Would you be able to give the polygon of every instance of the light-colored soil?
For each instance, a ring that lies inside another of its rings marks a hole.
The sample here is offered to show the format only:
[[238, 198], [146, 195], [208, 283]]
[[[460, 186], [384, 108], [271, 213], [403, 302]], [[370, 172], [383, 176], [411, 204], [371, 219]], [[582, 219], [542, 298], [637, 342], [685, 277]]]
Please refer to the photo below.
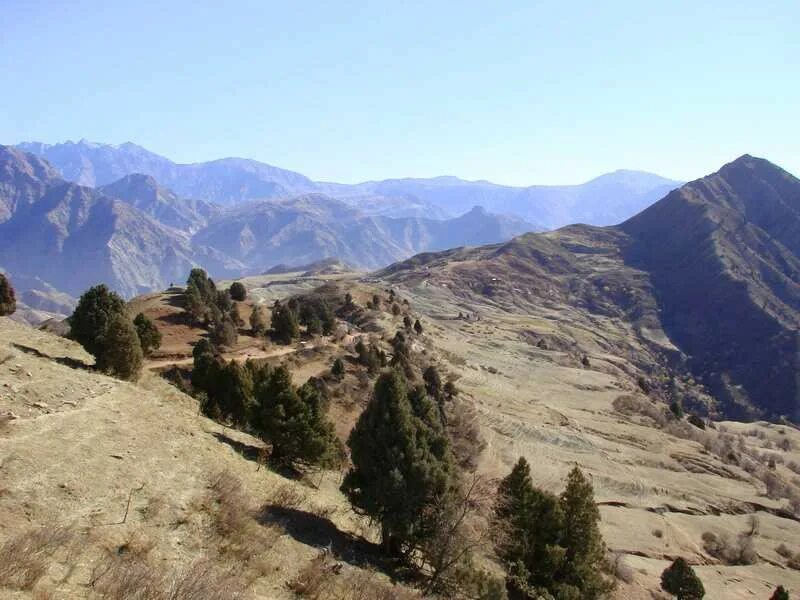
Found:
[[[800, 553], [800, 522], [785, 510], [786, 500], [766, 498], [763, 482], [705, 450], [698, 442], [677, 437], [638, 416], [619, 414], [612, 403], [622, 395], [641, 395], [635, 386], [639, 358], [650, 355], [622, 320], [588, 315], [558, 304], [510, 310], [430, 281], [392, 285], [421, 319], [426, 332], [412, 343], [418, 352], [457, 377], [462, 396], [474, 404], [486, 446], [478, 470], [494, 478], [505, 475], [520, 455], [528, 457], [536, 484], [558, 493], [569, 469], [577, 463], [592, 479], [602, 515], [602, 532], [610, 549], [621, 554], [632, 580], [619, 585], [614, 598], [649, 599], [657, 592], [660, 572], [679, 555], [693, 563], [711, 599], [768, 598], [776, 584], [800, 592], [800, 572], [789, 569], [776, 549], [781, 543]], [[374, 538], [374, 532], [352, 513], [338, 490], [341, 474], [328, 472], [310, 477], [314, 487], [291, 481], [258, 465], [260, 441], [231, 430], [198, 415], [197, 404], [148, 370], [137, 385], [115, 380], [80, 367], [92, 361], [78, 346], [66, 340], [0, 318], [0, 417], [10, 411], [15, 418], [0, 426], [0, 543], [34, 527], [71, 525], [78, 533], [82, 549], [74, 556], [59, 555], [39, 585], [55, 598], [91, 597], [92, 572], [104, 548], [120, 549], [133, 535], [152, 542], [151, 560], [173, 571], [204, 557], [222, 564], [252, 564], [223, 552], [207, 514], [208, 484], [222, 470], [242, 481], [251, 509], [258, 509], [279, 491], [299, 490], [303, 515], [323, 515], [302, 525], [290, 520], [278, 525], [249, 521], [249, 537], [267, 536], [269, 543], [258, 551], [260, 568], [246, 566], [252, 576], [247, 598], [293, 598], [285, 584], [329, 541], [336, 544], [345, 533]], [[295, 384], [327, 373], [333, 357], [347, 350], [328, 339], [314, 340], [314, 348], [284, 347], [242, 339], [227, 356], [244, 360], [249, 352], [283, 361], [292, 369]], [[138, 298], [135, 309], [166, 317], [156, 323], [166, 332], [163, 354], [149, 363], [153, 367], [190, 363], [191, 346], [203, 333], [180, 323], [164, 295]], [[800, 432], [786, 425], [717, 423], [749, 449], [769, 448], [789, 438], [790, 450], [784, 452], [775, 472], [789, 480], [793, 475], [785, 464], [800, 461]], [[704, 550], [701, 535], [707, 531], [734, 536], [753, 527], [753, 516], [758, 520], [754, 543], [759, 559], [755, 565], [725, 566]], [[349, 366], [341, 397], [334, 397], [329, 412], [344, 440], [368, 397]], [[268, 302], [319, 284], [284, 275], [247, 282], [251, 300]], [[390, 286], [388, 282], [343, 279], [359, 304]], [[385, 312], [372, 315], [388, 339], [401, 321]], [[671, 344], [657, 328], [651, 334], [664, 349]], [[532, 340], [551, 339], [551, 349], [541, 349]], [[457, 320], [458, 311], [481, 317]], [[344, 575], [357, 569], [345, 560]], [[580, 364], [585, 353], [591, 365]]]

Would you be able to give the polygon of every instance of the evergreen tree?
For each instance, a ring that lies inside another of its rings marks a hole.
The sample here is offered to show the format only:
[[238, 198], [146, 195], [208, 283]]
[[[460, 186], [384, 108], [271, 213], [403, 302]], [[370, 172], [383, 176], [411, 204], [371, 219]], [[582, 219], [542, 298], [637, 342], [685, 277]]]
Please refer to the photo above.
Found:
[[229, 293], [232, 299], [240, 302], [245, 300], [247, 296], [247, 291], [244, 285], [240, 282], [236, 281], [237, 282], [232, 283], [229, 289]]
[[106, 351], [107, 333], [110, 320], [113, 315], [125, 313], [124, 302], [120, 296], [110, 290], [104, 283], [89, 289], [81, 297], [72, 315], [69, 319], [70, 327], [70, 337], [82, 345], [87, 352], [96, 358]]
[[683, 418], [684, 412], [681, 403], [677, 400], [675, 400], [670, 403], [669, 408], [670, 411], [675, 418], [679, 420]]
[[209, 340], [203, 338], [197, 343], [193, 349], [193, 368], [191, 376], [191, 382], [192, 386], [195, 390], [202, 391], [208, 394], [215, 391], [219, 375], [221, 359], [217, 350]]
[[[413, 325], [411, 320], [409, 316], [405, 315], [403, 318], [403, 326], [405, 330], [410, 332], [412, 329]], [[399, 305], [398, 307], [398, 315], [399, 313]]]
[[399, 316], [401, 313], [401, 308], [399, 304], [395, 303], [394, 302], [391, 306], [391, 311], [394, 317], [395, 316]]
[[160, 347], [162, 339], [161, 334], [151, 319], [142, 313], [138, 313], [133, 322], [138, 335], [142, 351], [144, 356], [150, 356], [152, 351]]
[[238, 339], [238, 333], [237, 328], [230, 315], [225, 312], [213, 325], [211, 333], [211, 339], [214, 344], [218, 346], [224, 346], [231, 347], [235, 345]]
[[75, 310], [70, 318], [70, 336], [83, 346], [94, 357], [98, 369], [124, 379], [135, 379], [141, 370], [143, 353], [137, 330], [127, 315], [124, 301], [115, 293], [102, 284], [91, 288], [82, 295]]
[[379, 296], [375, 293], [372, 298], [372, 307], [376, 310], [380, 309], [381, 304], [381, 300]]
[[266, 331], [267, 325], [263, 310], [259, 305], [255, 305], [252, 310], [249, 321], [253, 336], [262, 336]]
[[16, 309], [16, 298], [14, 289], [10, 281], [6, 275], [0, 273], [0, 316], [5, 316], [13, 314]]
[[253, 399], [253, 383], [250, 371], [232, 359], [218, 372], [215, 393], [213, 400], [220, 417], [231, 421], [238, 426], [246, 424], [248, 420], [249, 409]]
[[137, 379], [142, 367], [143, 354], [136, 328], [124, 312], [114, 312], [109, 318], [103, 341], [103, 351], [95, 357], [98, 368], [118, 378], [129, 380]]
[[208, 308], [200, 290], [195, 281], [190, 280], [187, 286], [184, 294], [185, 300], [185, 308], [195, 322], [205, 322], [208, 317]]
[[442, 394], [442, 383], [438, 371], [434, 365], [429, 365], [423, 373], [423, 379], [427, 393], [436, 401], [440, 401]]
[[524, 458], [520, 458], [510, 474], [502, 480], [499, 486], [494, 518], [496, 533], [496, 552], [505, 566], [508, 574], [507, 583], [509, 598], [519, 600], [554, 591], [559, 583], [557, 577], [564, 564], [566, 551], [560, 544], [564, 521], [564, 517], [558, 498], [552, 494], [535, 488], [532, 482], [529, 465]]
[[318, 335], [322, 334], [323, 329], [321, 320], [315, 316], [307, 320], [307, 333], [310, 335]]
[[353, 297], [351, 293], [347, 292], [344, 299], [344, 304], [345, 308], [350, 308], [354, 305], [353, 301]]
[[204, 302], [208, 303], [214, 300], [216, 292], [216, 287], [213, 281], [208, 276], [205, 270], [201, 268], [193, 268], [187, 280], [187, 288], [192, 285], [196, 286]]
[[790, 598], [788, 593], [786, 589], [780, 584], [775, 590], [770, 599], [771, 600], [789, 600]]
[[297, 318], [295, 313], [290, 306], [286, 306], [276, 303], [272, 313], [271, 325], [274, 337], [279, 341], [285, 344], [289, 344], [299, 336], [299, 328]]
[[393, 370], [378, 377], [372, 398], [353, 429], [348, 440], [353, 466], [344, 478], [341, 488], [356, 510], [380, 523], [382, 543], [387, 552], [395, 555], [413, 550], [424, 539], [432, 535], [434, 507], [452, 491], [454, 469], [446, 436], [431, 415], [432, 409], [420, 406], [415, 410], [410, 402], [406, 381], [400, 372]]
[[423, 332], [423, 327], [420, 322], [417, 318], [414, 323], [414, 331], [415, 331], [417, 335], [421, 335]]
[[568, 475], [566, 488], [560, 497], [560, 503], [564, 518], [564, 525], [561, 542], [566, 551], [563, 578], [566, 584], [578, 588], [585, 599], [590, 600], [600, 597], [612, 589], [610, 582], [603, 577], [601, 569], [605, 553], [605, 546], [598, 525], [600, 518], [599, 510], [594, 500], [592, 484], [576, 465]]
[[336, 379], [340, 381], [344, 378], [346, 371], [344, 363], [341, 358], [337, 357], [333, 362], [331, 369], [331, 373]]
[[342, 459], [342, 448], [334, 432], [332, 423], [325, 417], [323, 400], [317, 389], [307, 384], [296, 390], [291, 382], [291, 375], [286, 367], [280, 366], [272, 371], [267, 379], [256, 389], [252, 423], [255, 430], [272, 445], [271, 460], [275, 465], [290, 466], [298, 462], [328, 466], [336, 466]]
[[682, 557], [678, 557], [662, 574], [661, 579], [661, 586], [664, 590], [677, 598], [677, 600], [699, 600], [703, 598], [705, 594], [704, 586], [691, 567]]

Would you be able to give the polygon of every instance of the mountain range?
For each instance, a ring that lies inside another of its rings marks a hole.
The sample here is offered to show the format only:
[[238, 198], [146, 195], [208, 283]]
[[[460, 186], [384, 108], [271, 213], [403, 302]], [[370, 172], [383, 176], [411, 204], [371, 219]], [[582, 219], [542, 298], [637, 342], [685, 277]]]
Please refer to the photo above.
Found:
[[[487, 301], [508, 313], [524, 315], [537, 314], [569, 325], [563, 329], [577, 331], [582, 327], [598, 338], [597, 344], [602, 351], [626, 356], [631, 336], [652, 351], [639, 366], [656, 374], [655, 365], [662, 362], [692, 373], [721, 404], [722, 413], [734, 418], [783, 417], [800, 422], [800, 259], [800, 180], [766, 160], [744, 155], [713, 174], [678, 188], [644, 211], [615, 227], [576, 225], [545, 233], [530, 233], [501, 244], [423, 254], [391, 266], [378, 274], [392, 283], [450, 291], [465, 308]], [[556, 342], [565, 348], [574, 347], [575, 339]]]
[[277, 264], [298, 265], [334, 256], [360, 268], [378, 268], [421, 251], [497, 242], [530, 230], [532, 226], [519, 218], [492, 214], [478, 207], [459, 217], [440, 220], [415, 216], [398, 217], [367, 213], [346, 202], [314, 192], [278, 199], [242, 201], [226, 208], [203, 199], [187, 199], [166, 188], [150, 175], [135, 173], [97, 188], [66, 181], [43, 158], [11, 147], [0, 147], [0, 267], [11, 274], [21, 291], [53, 289], [73, 295], [102, 280], [127, 297], [166, 287], [170, 282], [183, 280], [192, 266], [201, 265], [216, 277], [232, 277], [261, 272]]
[[67, 180], [89, 187], [105, 186], [134, 173], [146, 174], [181, 197], [208, 201], [227, 206], [255, 199], [273, 199], [315, 193], [336, 198], [367, 213], [398, 217], [421, 216], [441, 219], [458, 216], [476, 206], [481, 206], [490, 212], [513, 215], [530, 223], [536, 230], [551, 229], [578, 222], [599, 225], [615, 224], [639, 212], [678, 186], [679, 182], [641, 171], [622, 170], [607, 174], [580, 185], [512, 187], [481, 181], [466, 181], [455, 177], [409, 178], [349, 184], [317, 182], [301, 174], [248, 159], [228, 158], [193, 164], [179, 164], [134, 144], [108, 145], [82, 140], [51, 145], [38, 142], [19, 143], [19, 148], [46, 159]]

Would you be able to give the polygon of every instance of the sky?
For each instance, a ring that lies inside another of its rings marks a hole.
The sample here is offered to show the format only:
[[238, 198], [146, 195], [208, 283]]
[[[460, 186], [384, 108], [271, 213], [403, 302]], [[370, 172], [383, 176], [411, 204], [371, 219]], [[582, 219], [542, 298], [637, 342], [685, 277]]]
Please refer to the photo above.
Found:
[[640, 169], [683, 180], [699, 177], [744, 153], [765, 157], [800, 176], [800, 1], [660, 1], [444, 1], [406, 2], [288, 1], [216, 2], [177, 0], [163, 2], [0, 0], [0, 142], [88, 140], [111, 143], [131, 141], [181, 163], [233, 156], [252, 158], [327, 181], [352, 182], [393, 177], [449, 175], [513, 185], [578, 183], [619, 168]]

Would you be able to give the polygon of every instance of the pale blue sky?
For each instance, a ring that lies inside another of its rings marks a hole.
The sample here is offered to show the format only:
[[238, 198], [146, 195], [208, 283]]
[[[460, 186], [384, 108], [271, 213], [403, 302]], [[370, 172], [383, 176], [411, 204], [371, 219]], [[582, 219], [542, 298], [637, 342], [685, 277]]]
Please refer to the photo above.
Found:
[[113, 143], [132, 141], [183, 163], [227, 156], [251, 157], [323, 180], [349, 182], [390, 177], [449, 174], [510, 184], [579, 182], [617, 168], [644, 169], [683, 180], [698, 177], [745, 152], [765, 157], [800, 175], [800, 1], [539, 1], [318, 2], [84, 1], [1, 0], [0, 9], [0, 143], [88, 139]]

